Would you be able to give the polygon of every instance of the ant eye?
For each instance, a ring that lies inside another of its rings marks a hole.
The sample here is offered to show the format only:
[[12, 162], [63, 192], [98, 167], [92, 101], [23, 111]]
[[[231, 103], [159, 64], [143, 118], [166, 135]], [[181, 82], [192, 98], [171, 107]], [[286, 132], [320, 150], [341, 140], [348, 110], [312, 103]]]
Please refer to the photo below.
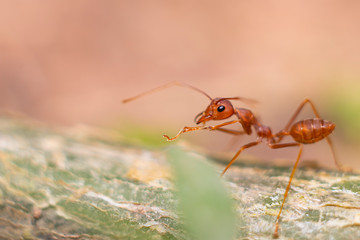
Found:
[[225, 106], [222, 105], [218, 107], [217, 110], [219, 112], [223, 112], [225, 110]]

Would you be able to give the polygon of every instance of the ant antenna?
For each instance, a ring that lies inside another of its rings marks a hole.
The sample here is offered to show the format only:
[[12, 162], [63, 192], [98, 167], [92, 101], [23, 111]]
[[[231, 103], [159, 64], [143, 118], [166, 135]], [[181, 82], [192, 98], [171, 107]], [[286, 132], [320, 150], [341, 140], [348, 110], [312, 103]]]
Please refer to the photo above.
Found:
[[201, 90], [188, 84], [182, 82], [174, 81], [158, 87], [147, 91], [130, 98], [125, 99], [121, 102], [126, 103], [132, 101], [136, 99], [144, 96], [155, 92], [172, 86], [178, 86], [191, 89], [201, 93], [211, 100], [213, 99], [208, 95], [208, 94]]

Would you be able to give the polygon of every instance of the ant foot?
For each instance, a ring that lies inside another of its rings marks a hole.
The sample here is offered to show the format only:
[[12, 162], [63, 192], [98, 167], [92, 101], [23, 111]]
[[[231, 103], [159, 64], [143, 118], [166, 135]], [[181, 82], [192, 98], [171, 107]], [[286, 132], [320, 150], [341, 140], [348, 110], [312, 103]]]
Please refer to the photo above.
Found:
[[168, 137], [170, 136], [164, 135], [162, 136], [168, 140], [166, 141], [172, 141], [176, 139], [176, 137], [172, 138]]

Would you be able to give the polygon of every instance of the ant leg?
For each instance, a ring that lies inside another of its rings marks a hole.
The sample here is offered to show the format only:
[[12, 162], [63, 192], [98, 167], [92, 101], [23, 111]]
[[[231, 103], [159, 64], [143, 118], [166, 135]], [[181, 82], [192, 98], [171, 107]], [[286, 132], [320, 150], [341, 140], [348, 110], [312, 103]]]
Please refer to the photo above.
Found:
[[229, 125], [240, 122], [242, 120], [237, 119], [239, 120], [235, 120], [227, 122], [217, 125], [213, 126], [209, 126], [209, 129], [212, 130], [217, 130], [222, 127], [228, 125]]
[[220, 130], [218, 129], [224, 126], [236, 123], [240, 121], [241, 120], [234, 120], [232, 121], [227, 122], [217, 125], [213, 126], [209, 126], [193, 127], [184, 127], [179, 131], [177, 135], [176, 135], [172, 138], [166, 135], [163, 135], [163, 137], [167, 138], [167, 141], [172, 141], [179, 137], [181, 134], [192, 131], [203, 130]]
[[239, 135], [246, 134], [246, 132], [242, 131], [235, 130], [222, 128], [216, 128], [218, 129], [214, 129], [216, 130], [227, 133], [235, 135]]
[[[334, 161], [335, 164], [338, 169], [345, 172], [351, 172], [352, 170], [351, 168], [343, 165], [339, 162], [338, 162], [334, 147], [333, 148], [333, 144], [330, 138], [331, 137], [326, 137], [326, 140], [330, 148]], [[277, 141], [275, 142], [279, 142], [282, 138], [283, 137], [290, 134], [289, 132], [281, 131], [274, 136], [278, 137]]]
[[329, 137], [326, 137], [326, 140], [331, 150], [332, 155], [334, 160], [334, 162], [337, 168], [345, 172], [351, 172], [352, 170], [352, 168], [343, 165], [337, 161], [336, 153], [335, 152], [332, 141], [331, 140]]
[[[274, 135], [279, 138], [277, 140], [276, 142], [280, 142], [284, 136], [289, 135], [289, 134], [288, 130], [306, 103], [309, 103], [314, 113], [317, 118], [321, 118], [313, 103], [310, 99], [306, 98], [303, 101], [296, 110], [295, 112], [287, 124], [282, 131], [281, 131]], [[343, 171], [351, 171], [351, 168], [347, 167], [345, 167], [340, 163], [338, 162], [336, 154], [331, 140], [330, 137], [326, 137], [326, 140], [331, 150], [332, 155], [336, 166], [337, 168]]]
[[286, 126], [285, 125], [284, 131], [288, 131], [289, 127], [291, 126], [295, 119], [298, 115], [305, 105], [307, 103], [309, 103], [314, 113], [317, 118], [320, 118], [320, 116], [314, 105], [310, 99], [306, 98], [305, 98], [298, 107], [293, 115], [290, 119]]
[[200, 127], [185, 127], [187, 126], [183, 127], [173, 138], [171, 138], [167, 135], [163, 135], [163, 137], [167, 138], [167, 141], [172, 141], [179, 137], [181, 134], [191, 131], [202, 130], [207, 129], [206, 126]]
[[222, 177], [228, 169], [234, 162], [241, 152], [247, 148], [249, 148], [257, 145], [262, 142], [260, 141], [262, 140], [261, 138], [254, 142], [251, 142], [241, 147], [238, 151], [234, 156], [227, 166], [225, 168], [221, 174]]
[[277, 216], [275, 227], [275, 230], [273, 234], [273, 238], [278, 238], [279, 236], [278, 232], [279, 228], [279, 222], [282, 210], [287, 197], [288, 193], [290, 189], [291, 183], [293, 178], [302, 153], [303, 148], [303, 144], [297, 143], [287, 143], [283, 144], [268, 144], [268, 146], [274, 149], [288, 147], [295, 146], [299, 146], [299, 151], [296, 162], [295, 163], [293, 169], [291, 173], [287, 187], [285, 191], [284, 196], [280, 210]]
[[288, 132], [288, 131], [290, 127], [293, 123], [295, 119], [299, 114], [301, 110], [302, 110], [306, 103], [309, 103], [314, 113], [317, 118], [320, 118], [320, 116], [314, 105], [310, 99], [306, 98], [305, 98], [298, 107], [295, 112], [286, 125], [283, 129], [283, 130], [276, 134], [279, 138], [277, 142], [280, 142], [284, 135], [285, 134], [280, 134], [283, 132]]
[[225, 133], [232, 134], [232, 136], [229, 142], [228, 142], [223, 150], [227, 152], [230, 151], [231, 147], [238, 143], [240, 139], [238, 136], [240, 135], [247, 134], [245, 131], [233, 130], [231, 130], [223, 128], [216, 129], [219, 130]]

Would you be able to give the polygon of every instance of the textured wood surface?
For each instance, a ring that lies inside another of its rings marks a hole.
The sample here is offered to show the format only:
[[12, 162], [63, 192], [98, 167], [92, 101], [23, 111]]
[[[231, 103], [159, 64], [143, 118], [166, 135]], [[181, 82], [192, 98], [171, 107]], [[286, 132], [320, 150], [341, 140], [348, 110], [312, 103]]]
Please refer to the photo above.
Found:
[[[83, 129], [52, 130], [35, 124], [30, 124], [11, 118], [2, 117], [0, 124], [0, 239], [188, 239], [192, 239], [184, 229], [182, 219], [177, 210], [178, 200], [175, 194], [170, 162], [174, 156], [169, 149], [150, 150], [133, 147], [126, 143], [90, 133]], [[360, 239], [360, 176], [356, 174], [300, 168], [296, 174], [283, 212], [280, 230], [280, 239]], [[236, 223], [236, 239], [270, 239], [274, 228], [275, 219], [278, 212], [291, 168], [287, 167], [271, 167], [258, 164], [245, 164], [240, 161], [234, 165], [223, 179], [218, 178], [229, 192], [229, 198], [234, 201], [234, 210], [238, 219]], [[178, 158], [187, 158], [192, 149], [174, 147]], [[224, 165], [213, 159], [209, 158], [204, 161], [211, 163], [219, 174]]]

